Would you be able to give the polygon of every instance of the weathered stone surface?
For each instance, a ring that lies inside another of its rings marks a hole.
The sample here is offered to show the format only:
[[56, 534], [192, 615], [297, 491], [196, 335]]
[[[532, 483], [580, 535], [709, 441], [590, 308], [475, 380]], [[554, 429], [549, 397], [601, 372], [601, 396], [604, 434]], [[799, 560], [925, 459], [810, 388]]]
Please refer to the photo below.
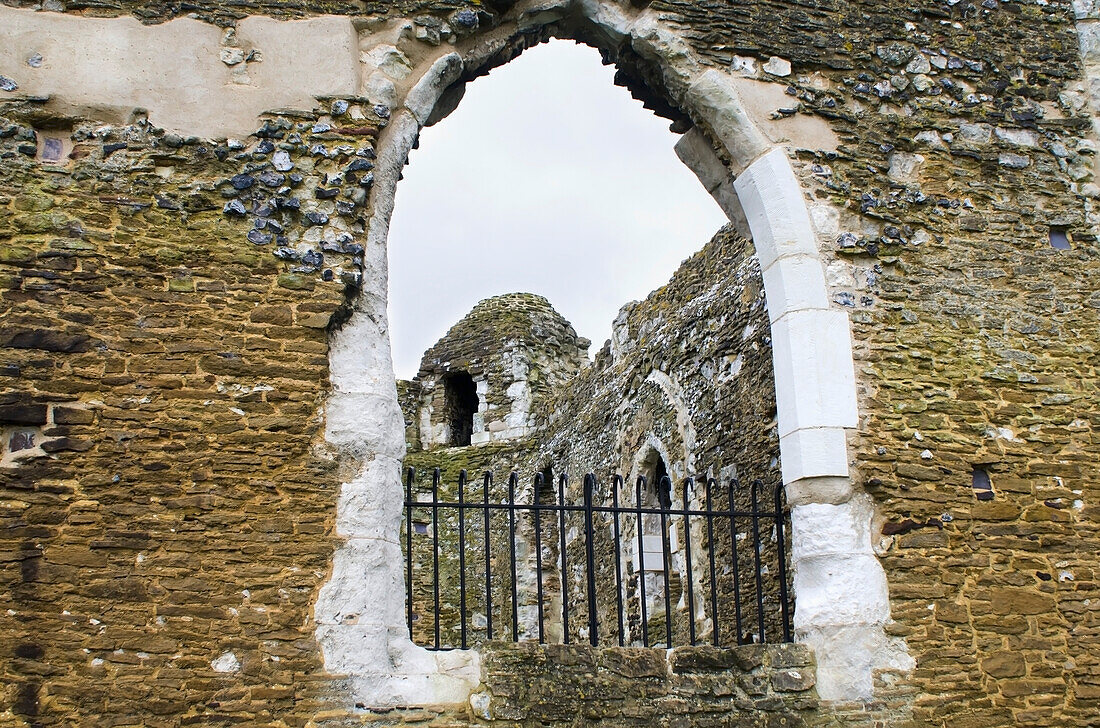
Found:
[[[368, 212], [365, 175], [331, 201], [316, 196], [377, 134], [392, 111], [375, 100], [270, 118], [249, 142], [160, 134], [139, 118], [82, 120], [19, 95], [54, 56], [29, 53], [4, 73], [0, 139], [0, 372], [5, 394], [51, 404], [56, 436], [88, 450], [62, 449], [0, 472], [7, 612], [0, 614], [0, 630], [15, 647], [3, 670], [5, 716], [19, 724], [98, 724], [464, 722], [465, 711], [339, 716], [324, 704], [333, 678], [323, 674], [309, 622], [310, 606], [329, 564], [337, 476], [319, 453], [317, 413], [327, 392], [325, 318], [343, 308], [342, 280], [358, 283], [358, 266], [303, 271], [270, 253], [311, 235], [301, 253], [355, 227]], [[891, 590], [892, 632], [907, 639], [918, 668], [908, 675], [882, 675], [875, 704], [828, 711], [831, 722], [966, 726], [1091, 725], [1100, 707], [1097, 650], [1095, 353], [1098, 305], [1090, 73], [1097, 37], [1090, 3], [959, 3], [915, 8], [868, 0], [843, 7], [765, 1], [754, 5], [660, 0], [650, 6], [710, 71], [739, 67], [790, 91], [793, 113], [823, 120], [840, 141], [834, 152], [791, 149], [808, 199], [831, 206], [841, 227], [821, 237], [827, 269], [834, 305], [851, 313], [861, 416], [844, 452], [858, 483], [875, 497], [878, 523], [942, 524], [874, 536]], [[505, 7], [419, 2], [140, 3], [122, 0], [107, 4], [43, 3], [43, 9], [79, 23], [88, 15], [131, 15], [151, 24], [190, 14], [211, 39], [221, 85], [245, 82], [237, 72], [278, 58], [275, 45], [244, 54], [240, 39], [218, 44], [226, 28], [264, 17], [354, 16], [364, 37], [409, 20], [401, 52], [387, 70], [415, 82], [414, 66], [449, 50], [448, 26], [475, 43], [502, 22]], [[35, 163], [42, 122], [73, 125], [72, 156], [48, 171]], [[615, 54], [632, 45], [626, 19], [600, 31], [567, 29]], [[265, 174], [257, 165], [287, 166], [279, 151], [288, 152], [287, 191], [260, 182], [237, 189], [230, 179]], [[632, 706], [613, 720], [641, 722], [685, 709], [682, 696], [656, 708]], [[978, 465], [990, 471], [992, 501], [977, 502], [970, 475]], [[767, 371], [747, 356], [719, 362], [725, 375]], [[253, 321], [256, 306], [290, 307], [293, 320]], [[746, 453], [768, 453], [768, 436], [747, 425]], [[210, 663], [230, 651], [241, 663], [240, 673], [218, 673]], [[257, 218], [264, 221], [264, 248], [247, 240]], [[122, 523], [150, 540], [106, 535]], [[688, 417], [705, 434], [709, 407]], [[743, 680], [757, 695], [771, 685], [750, 675]], [[1069, 249], [1050, 247], [1055, 231], [1065, 231]], [[741, 421], [770, 421], [770, 413], [751, 411]], [[659, 73], [646, 80], [660, 97]]]

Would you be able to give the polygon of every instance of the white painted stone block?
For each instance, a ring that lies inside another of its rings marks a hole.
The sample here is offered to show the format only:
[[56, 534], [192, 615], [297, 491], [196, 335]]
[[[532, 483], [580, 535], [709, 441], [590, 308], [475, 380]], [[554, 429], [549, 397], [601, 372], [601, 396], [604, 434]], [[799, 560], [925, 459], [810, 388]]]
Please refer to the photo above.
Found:
[[806, 428], [797, 430], [780, 437], [780, 445], [784, 482], [790, 483], [801, 479], [819, 477], [847, 477], [849, 473], [846, 445], [845, 430], [839, 427], [828, 428]]
[[[781, 437], [805, 428], [851, 428], [857, 425], [857, 415], [851, 342], [848, 318], [846, 312], [830, 310], [805, 310], [788, 312], [772, 325], [773, 357], [775, 372], [779, 433]], [[794, 479], [784, 473], [786, 480]]]
[[[403, 441], [391, 435], [396, 423], [404, 422], [394, 393], [393, 397], [381, 394], [355, 393], [333, 393], [326, 405], [326, 441], [362, 455], [369, 448], [372, 454], [399, 459], [403, 457], [405, 449]], [[399, 425], [399, 432], [404, 430]]]
[[795, 560], [794, 588], [797, 595], [797, 606], [794, 620], [796, 629], [818, 628], [828, 632], [828, 628], [856, 625], [883, 625], [889, 618], [888, 595], [884, 573], [876, 557], [870, 553], [861, 555], [817, 557], [809, 559]]
[[767, 298], [769, 318], [773, 324], [777, 319], [792, 312], [810, 309], [829, 309], [829, 304], [822, 267], [817, 257], [805, 255], [784, 256], [762, 271]]
[[[325, 655], [326, 670], [336, 674], [353, 674], [368, 668], [373, 674], [381, 673], [392, 668], [388, 653], [388, 630], [385, 625], [372, 623], [364, 625], [320, 625], [316, 631], [316, 636]], [[354, 644], [353, 650], [347, 648]]]
[[832, 555], [844, 556], [858, 554], [867, 555], [872, 554], [871, 533], [872, 505], [866, 498], [854, 498], [840, 504], [813, 503], [792, 507], [792, 558], [796, 560]]
[[398, 480], [402, 460], [391, 457], [379, 456], [367, 462], [357, 477], [343, 486], [338, 497], [336, 525], [337, 534], [347, 538], [386, 540], [396, 543], [403, 513], [403, 491]]
[[355, 624], [405, 625], [404, 589], [401, 565], [403, 561], [401, 547], [396, 543], [371, 539], [350, 539], [335, 553], [331, 578], [320, 589], [314, 617], [317, 624], [346, 627]]
[[762, 268], [767, 268], [778, 258], [789, 255], [801, 255], [814, 256], [818, 254], [816, 241], [800, 186], [783, 149], [774, 149], [755, 161], [736, 177], [734, 185], [753, 235], [754, 243]]
[[818, 658], [817, 673], [817, 687], [819, 696], [826, 701], [866, 700], [872, 697], [874, 672], [878, 670], [911, 671], [915, 665], [902, 640], [886, 636], [880, 625], [852, 625], [848, 626], [835, 626], [825, 630], [814, 629], [796, 630], [795, 639], [811, 647]]
[[450, 53], [438, 59], [409, 92], [405, 101], [405, 106], [416, 118], [421, 125], [426, 123], [440, 95], [447, 87], [458, 79], [463, 69], [463, 63], [461, 57], [456, 53]]

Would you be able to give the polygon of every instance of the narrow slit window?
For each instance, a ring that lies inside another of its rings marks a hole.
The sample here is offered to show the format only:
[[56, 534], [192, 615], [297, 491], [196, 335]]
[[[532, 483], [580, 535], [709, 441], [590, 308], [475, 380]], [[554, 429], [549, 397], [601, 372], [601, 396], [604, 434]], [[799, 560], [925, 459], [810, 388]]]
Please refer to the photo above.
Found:
[[1056, 250], [1070, 250], [1072, 247], [1068, 228], [1064, 226], [1050, 226], [1049, 235], [1050, 246]]
[[470, 374], [463, 371], [448, 374], [444, 381], [446, 402], [447, 420], [450, 431], [450, 446], [470, 446], [472, 437], [474, 414], [478, 411], [479, 401], [475, 384]]
[[979, 501], [989, 501], [994, 499], [994, 493], [990, 477], [988, 471], [983, 467], [975, 467], [972, 472], [972, 489], [974, 490], [975, 496]]

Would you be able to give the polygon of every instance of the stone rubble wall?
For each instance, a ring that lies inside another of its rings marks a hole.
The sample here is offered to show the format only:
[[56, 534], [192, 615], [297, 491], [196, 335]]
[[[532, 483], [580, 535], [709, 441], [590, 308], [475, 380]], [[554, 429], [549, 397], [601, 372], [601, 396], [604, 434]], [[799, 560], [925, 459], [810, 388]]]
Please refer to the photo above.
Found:
[[[408, 80], [371, 77], [382, 64], [401, 76], [400, 57], [371, 58], [375, 46], [398, 43], [410, 67], [432, 62], [457, 39], [498, 22], [503, 8], [443, 3], [257, 3], [49, 3], [43, 17], [132, 16], [151, 24], [186, 14], [227, 27], [247, 15], [310, 18], [330, 13], [350, 15], [371, 65], [339, 102], [367, 98], [332, 118], [331, 100], [236, 144], [150, 131], [140, 118], [99, 118], [87, 105], [75, 116], [35, 102], [8, 104], [30, 70], [1, 69], [0, 260], [3, 393], [7, 428], [40, 432], [41, 453], [0, 474], [6, 554], [0, 632], [8, 637], [2, 721], [14, 725], [240, 723], [302, 725], [322, 713], [319, 698], [340, 686], [322, 665], [311, 619], [349, 617], [310, 614], [331, 562], [337, 486], [351, 477], [324, 456], [319, 415], [327, 392], [329, 335], [348, 309], [342, 274], [354, 285], [360, 236], [365, 169], [353, 170]], [[1100, 707], [1097, 440], [1096, 333], [1098, 328], [1095, 147], [1087, 28], [1067, 2], [785, 3], [658, 2], [648, 8], [679, 29], [711, 70], [735, 75], [746, 113], [789, 149], [810, 206], [833, 308], [850, 312], [861, 418], [848, 443], [855, 486], [873, 497], [873, 538], [889, 581], [893, 635], [905, 639], [916, 669], [880, 675], [876, 701], [833, 715], [911, 725], [1091, 725]], [[288, 146], [289, 162], [321, 164], [295, 208], [267, 207], [263, 172], [284, 174], [262, 142]], [[33, 162], [50, 131], [78, 157], [57, 170]], [[632, 87], [662, 88], [659, 72], [633, 66]], [[975, 467], [990, 474], [993, 500], [979, 500], [972, 487]], [[1066, 233], [1070, 250], [1051, 248], [1051, 230]], [[532, 32], [557, 11], [525, 19]], [[522, 42], [491, 58], [503, 63]], [[326, 152], [312, 156], [315, 133]]]
[[[69, 167], [41, 165], [34, 158], [43, 111], [33, 104], [6, 104], [0, 112], [0, 415], [5, 423], [38, 429], [44, 439], [38, 452], [17, 452], [0, 467], [0, 533], [3, 654], [0, 724], [7, 726], [110, 725], [176, 726], [189, 721], [303, 725], [320, 706], [329, 683], [313, 633], [312, 612], [320, 580], [329, 571], [340, 473], [324, 442], [322, 409], [328, 389], [328, 328], [349, 304], [344, 283], [334, 269], [354, 276], [353, 254], [327, 251], [320, 265], [274, 255], [274, 235], [253, 222], [282, 220], [298, 241], [310, 233], [297, 208], [273, 209], [266, 181], [277, 144], [305, 167], [313, 122], [272, 117], [270, 129], [238, 148], [165, 134], [142, 123], [114, 129], [78, 123], [72, 132], [74, 161]], [[305, 209], [316, 203], [305, 179], [279, 199], [301, 199]], [[286, 141], [296, 124], [304, 142]]]
[[420, 426], [420, 446], [445, 444], [446, 405], [444, 379], [448, 373], [459, 371], [470, 374], [478, 387], [479, 410], [474, 416], [473, 445], [530, 436], [537, 421], [537, 413], [532, 410], [533, 403], [564, 387], [588, 362], [585, 355], [589, 340], [578, 337], [571, 324], [559, 315], [545, 298], [532, 294], [514, 293], [483, 300], [423, 355], [418, 375], [411, 386], [419, 388], [421, 399], [418, 411], [404, 414], [408, 422], [411, 413]]

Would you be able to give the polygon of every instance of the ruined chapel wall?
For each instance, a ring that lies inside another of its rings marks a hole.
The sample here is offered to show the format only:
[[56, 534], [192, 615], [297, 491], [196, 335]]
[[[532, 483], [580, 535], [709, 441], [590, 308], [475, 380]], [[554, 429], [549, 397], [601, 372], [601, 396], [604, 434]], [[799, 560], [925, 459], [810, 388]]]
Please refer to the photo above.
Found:
[[443, 436], [449, 415], [447, 378], [457, 373], [471, 376], [477, 389], [478, 410], [474, 417], [472, 443], [476, 445], [501, 440], [530, 436], [539, 419], [533, 403], [561, 389], [587, 365], [586, 350], [589, 340], [578, 337], [573, 327], [541, 296], [528, 293], [510, 293], [482, 300], [423, 355], [416, 381], [421, 391], [421, 407], [418, 413], [424, 445], [446, 444]]
[[[736, 477], [742, 484], [735, 497], [738, 509], [749, 510], [750, 482], [762, 480], [761, 501], [766, 505], [781, 480], [770, 332], [760, 270], [749, 243], [727, 227], [679, 268], [667, 284], [642, 301], [626, 305], [616, 322], [611, 346], [597, 354], [595, 365], [542, 405], [549, 421], [530, 465], [531, 473], [552, 464], [555, 475], [569, 474], [566, 502], [581, 503], [584, 473], [597, 474], [599, 503], [611, 504], [611, 477], [618, 473], [626, 479], [619, 498], [624, 505], [636, 502], [636, 476], [654, 477], [641, 463], [655, 449], [668, 466], [676, 508], [683, 503], [683, 481], [690, 477], [698, 483], [687, 493], [690, 508], [705, 506], [705, 480], [712, 476], [720, 485], [712, 495], [714, 508], [727, 508], [729, 481]], [[597, 518], [597, 568], [600, 620], [605, 637], [615, 631], [614, 553], [619, 550], [626, 583], [633, 583], [632, 555], [636, 550], [636, 524], [628, 516], [621, 521], [621, 543], [613, 543], [610, 522]], [[720, 522], [713, 546], [722, 575], [718, 581], [723, 644], [735, 643], [728, 521]], [[774, 536], [766, 532], [768, 577], [765, 586], [766, 637], [770, 642], [782, 639]], [[707, 544], [699, 522], [693, 537], [696, 615], [710, 612], [704, 598], [710, 587], [706, 567]], [[570, 626], [575, 640], [585, 637], [585, 573], [580, 567], [570, 569], [567, 584], [574, 617]], [[678, 645], [688, 640], [686, 582], [673, 578], [674, 639]], [[755, 633], [755, 587], [746, 581], [741, 596], [744, 606], [744, 635]], [[649, 611], [650, 633], [664, 639], [663, 608]], [[743, 574], [754, 574], [750, 548], [738, 545]], [[571, 564], [584, 564], [584, 552], [578, 543], [566, 554]], [[682, 536], [675, 539], [675, 563], [684, 564]], [[709, 635], [706, 618], [697, 621], [699, 634]], [[632, 624], [632, 639], [639, 639], [640, 624]], [[628, 611], [638, 614], [638, 604], [629, 604]]]
[[[0, 415], [7, 425], [38, 428], [39, 457], [9, 461], [0, 470], [4, 555], [0, 628], [5, 636], [1, 724], [46, 726], [118, 723], [176, 726], [185, 714], [198, 720], [235, 719], [302, 725], [318, 710], [329, 683], [313, 633], [313, 605], [332, 558], [334, 517], [341, 474], [324, 448], [322, 408], [328, 388], [328, 326], [346, 305], [345, 282], [322, 271], [353, 267], [350, 254], [327, 252], [323, 268], [277, 257], [249, 237], [256, 219], [282, 220], [297, 238], [311, 228], [296, 211], [257, 213], [277, 191], [256, 180], [244, 190], [239, 175], [272, 173], [270, 143], [298, 156], [300, 145], [287, 142], [295, 121], [273, 119], [270, 132], [240, 148], [165, 135], [141, 123], [107, 130], [80, 123], [74, 131], [74, 162], [53, 166], [36, 162], [33, 127], [48, 117], [32, 104], [7, 104], [0, 113], [0, 346]], [[313, 198], [300, 187], [283, 198], [302, 196], [307, 210]], [[299, 133], [309, 142], [312, 120]], [[224, 211], [233, 202], [246, 214]]]
[[[819, 121], [840, 141], [830, 153], [818, 153], [819, 144], [791, 143], [818, 232], [833, 306], [851, 313], [862, 417], [849, 451], [855, 480], [873, 495], [878, 509], [875, 536], [889, 578], [894, 633], [906, 637], [918, 669], [901, 683], [921, 692], [913, 701], [916, 724], [938, 724], [966, 715], [975, 725], [1007, 725], [1014, 721], [1087, 725], [1097, 711], [1096, 543], [1096, 381], [1094, 340], [1097, 323], [1092, 121], [1080, 100], [1081, 68], [1071, 10], [1067, 3], [929, 3], [901, 8], [885, 2], [850, 3], [841, 8], [763, 2], [749, 6], [661, 2], [651, 7], [681, 27], [713, 68], [741, 68], [744, 94], [762, 84], [784, 98], [758, 110], [778, 135], [809, 118]], [[279, 12], [420, 12], [409, 5], [357, 8], [321, 2]], [[113, 11], [72, 7], [72, 13], [133, 12], [154, 21], [174, 14], [166, 4], [132, 3]], [[975, 464], [988, 466], [995, 500], [978, 502], [969, 486]], [[199, 239], [183, 223], [166, 216], [162, 239], [180, 248]], [[1068, 229], [1074, 249], [1053, 252], [1047, 240], [1050, 226]], [[188, 11], [225, 21], [236, 14], [216, 4], [192, 3]], [[15, 661], [10, 685], [23, 684], [39, 665]], [[110, 217], [125, 209], [96, 197], [81, 202]], [[188, 705], [201, 705], [209, 685], [184, 686]], [[54, 235], [16, 231], [10, 238], [23, 247], [22, 237], [47, 245]], [[16, 506], [16, 520], [55, 511]], [[249, 708], [223, 703], [221, 709], [243, 715]], [[46, 656], [64, 650], [61, 642], [44, 645]], [[256, 509], [270, 515], [274, 506], [266, 499]], [[242, 220], [233, 230], [243, 236], [251, 223]], [[301, 625], [298, 613], [279, 623]], [[68, 388], [69, 375], [50, 379]], [[13, 349], [15, 359], [36, 350]]]

